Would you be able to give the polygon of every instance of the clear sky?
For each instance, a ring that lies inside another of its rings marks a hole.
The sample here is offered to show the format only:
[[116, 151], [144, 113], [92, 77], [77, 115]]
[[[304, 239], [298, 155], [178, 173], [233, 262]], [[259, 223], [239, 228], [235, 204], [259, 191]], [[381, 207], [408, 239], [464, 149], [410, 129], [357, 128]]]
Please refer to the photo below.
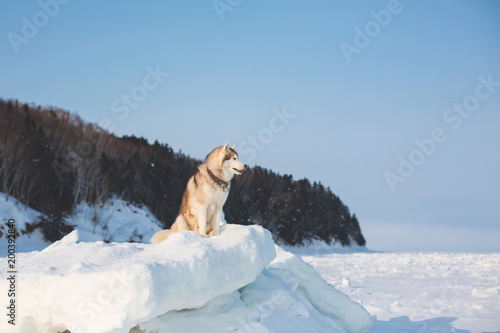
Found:
[[83, 119], [100, 124], [118, 135], [133, 134], [165, 143], [193, 157], [203, 158], [212, 148], [230, 140], [246, 163], [328, 185], [358, 216], [369, 249], [405, 251], [500, 251], [500, 32], [500, 1], [265, 1], [261, 0], [153, 1], [91, 1], [45, 0], [2, 2], [0, 6], [0, 98], [57, 107], [78, 113]]

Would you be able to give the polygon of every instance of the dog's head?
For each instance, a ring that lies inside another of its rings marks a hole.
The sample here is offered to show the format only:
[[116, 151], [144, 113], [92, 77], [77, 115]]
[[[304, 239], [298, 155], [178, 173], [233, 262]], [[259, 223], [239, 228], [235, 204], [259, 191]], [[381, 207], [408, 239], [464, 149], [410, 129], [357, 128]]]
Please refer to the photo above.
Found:
[[228, 146], [229, 142], [228, 140], [223, 147], [222, 145], [222, 151], [224, 155], [223, 160], [223, 166], [222, 164], [223, 169], [229, 170], [231, 172], [238, 175], [242, 174], [243, 172], [247, 167], [247, 165], [242, 162], [238, 159], [238, 155], [234, 148], [235, 146], [234, 144], [231, 148]]
[[220, 169], [227, 174], [234, 174], [238, 175], [242, 174], [247, 167], [247, 165], [240, 161], [239, 161], [237, 152], [234, 150], [235, 144], [230, 149], [229, 145], [229, 141], [227, 141], [224, 146], [216, 147], [211, 153], [206, 156], [206, 162], [213, 167]]

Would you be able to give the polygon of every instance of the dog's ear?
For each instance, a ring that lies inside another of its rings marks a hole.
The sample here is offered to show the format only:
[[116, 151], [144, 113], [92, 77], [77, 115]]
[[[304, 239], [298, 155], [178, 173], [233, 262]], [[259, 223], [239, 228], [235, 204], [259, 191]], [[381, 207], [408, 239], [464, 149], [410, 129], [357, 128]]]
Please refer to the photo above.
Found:
[[223, 150], [226, 154], [228, 152], [229, 148], [228, 147], [229, 141], [226, 141], [225, 145], [223, 146]]
[[233, 149], [234, 151], [235, 147], [235, 143], [231, 149]]

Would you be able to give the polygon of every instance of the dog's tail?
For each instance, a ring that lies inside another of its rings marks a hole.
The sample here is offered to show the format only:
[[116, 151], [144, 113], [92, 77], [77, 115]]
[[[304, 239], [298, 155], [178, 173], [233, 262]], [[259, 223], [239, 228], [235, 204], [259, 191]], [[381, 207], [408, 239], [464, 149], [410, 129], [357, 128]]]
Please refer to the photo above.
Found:
[[168, 238], [171, 233], [170, 229], [165, 229], [167, 230], [163, 230], [159, 231], [156, 233], [154, 235], [150, 240], [152, 244], [157, 244], [163, 241]]

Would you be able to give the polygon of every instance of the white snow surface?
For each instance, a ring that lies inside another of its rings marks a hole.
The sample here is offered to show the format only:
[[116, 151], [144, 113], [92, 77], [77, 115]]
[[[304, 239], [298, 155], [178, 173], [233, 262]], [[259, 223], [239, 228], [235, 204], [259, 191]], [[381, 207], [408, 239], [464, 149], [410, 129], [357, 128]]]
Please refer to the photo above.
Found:
[[298, 249], [303, 260], [313, 266], [318, 273], [338, 290], [364, 306], [372, 316], [372, 326], [371, 333], [412, 333], [445, 332], [467, 333], [500, 332], [500, 253], [372, 253], [341, 253], [319, 254], [314, 251], [308, 253], [303, 249]]
[[[79, 203], [72, 214], [66, 218], [66, 222], [79, 231], [79, 241], [138, 242], [148, 241], [157, 231], [161, 230], [161, 222], [157, 220], [147, 207], [139, 207], [117, 198], [112, 198], [100, 206], [90, 206], [85, 203]], [[38, 220], [41, 213], [25, 206], [11, 197], [7, 199], [6, 195], [0, 192], [0, 230], [4, 235], [0, 240], [0, 249], [7, 248], [6, 230], [5, 223], [10, 219], [14, 219], [17, 230], [20, 234], [16, 241], [17, 252], [39, 251], [50, 245], [50, 242], [45, 241], [39, 228], [29, 234], [23, 233], [28, 223], [32, 224]]]
[[[0, 321], [0, 332], [53, 333], [68, 329], [71, 333], [140, 332], [369, 332], [370, 316], [363, 307], [329, 285], [307, 264], [292, 254], [276, 248], [270, 233], [260, 226], [225, 225], [220, 236], [204, 238], [193, 232], [185, 231], [173, 235], [158, 245], [131, 243], [78, 242], [78, 230], [73, 232], [43, 250], [17, 254], [18, 282], [16, 288], [16, 326], [9, 325], [6, 319]], [[0, 290], [8, 290], [9, 282], [6, 277], [7, 259], [0, 259]], [[8, 298], [2, 295], [1, 306], [6, 309]]]
[[43, 240], [42, 234], [38, 229], [29, 235], [23, 234], [22, 231], [27, 229], [26, 223], [32, 223], [37, 220], [41, 213], [27, 207], [20, 203], [16, 203], [16, 199], [11, 197], [8, 198], [4, 193], [0, 192], [0, 234], [2, 235], [0, 238], [0, 257], [5, 256], [5, 252], [7, 248], [7, 228], [6, 223], [10, 220], [14, 220], [16, 228], [20, 235], [16, 240], [16, 248], [17, 252], [24, 252], [42, 249], [51, 244]]

